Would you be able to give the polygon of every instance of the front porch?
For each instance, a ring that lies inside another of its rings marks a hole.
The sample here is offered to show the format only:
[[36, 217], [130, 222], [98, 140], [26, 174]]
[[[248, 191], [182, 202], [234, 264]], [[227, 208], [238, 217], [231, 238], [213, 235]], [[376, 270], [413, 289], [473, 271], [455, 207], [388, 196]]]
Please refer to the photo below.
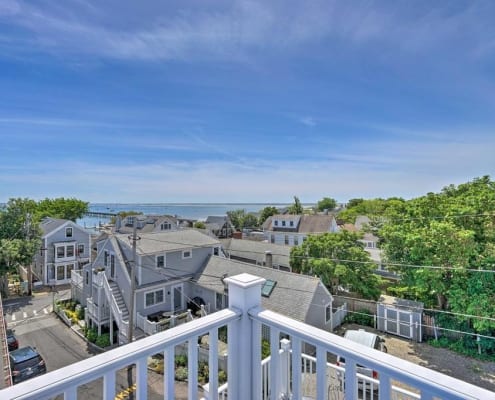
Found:
[[[206, 316], [117, 348], [107, 352], [1, 391], [0, 398], [17, 399], [49, 399], [60, 394], [64, 394], [64, 399], [77, 399], [80, 386], [103, 378], [102, 399], [113, 400], [116, 395], [116, 371], [131, 365], [136, 365], [136, 399], [141, 400], [147, 399], [150, 385], [147, 366], [148, 358], [156, 354], [162, 354], [164, 358], [163, 399], [173, 399], [175, 386], [175, 358], [176, 346], [187, 343], [188, 399], [197, 399], [200, 395], [198, 387], [198, 338], [209, 334], [209, 377], [207, 399], [217, 399], [226, 392], [229, 399], [243, 400], [280, 399], [302, 399], [308, 397], [321, 400], [339, 398], [350, 400], [368, 394], [360, 390], [360, 381], [367, 379], [378, 390], [370, 392], [374, 399], [495, 399], [495, 394], [489, 391], [431, 370], [349, 341], [343, 338], [261, 308], [261, 286], [265, 280], [246, 274], [227, 278], [229, 298], [229, 308]], [[227, 384], [219, 389], [218, 370], [218, 330], [227, 326], [228, 358]], [[262, 326], [268, 327], [270, 332], [270, 350], [273, 357], [262, 362], [261, 337]], [[370, 368], [377, 373], [378, 378], [364, 378], [357, 372], [357, 365]], [[315, 356], [309, 359], [300, 350], [307, 344], [315, 348]], [[345, 368], [335, 366], [331, 361], [337, 354], [346, 359]]]

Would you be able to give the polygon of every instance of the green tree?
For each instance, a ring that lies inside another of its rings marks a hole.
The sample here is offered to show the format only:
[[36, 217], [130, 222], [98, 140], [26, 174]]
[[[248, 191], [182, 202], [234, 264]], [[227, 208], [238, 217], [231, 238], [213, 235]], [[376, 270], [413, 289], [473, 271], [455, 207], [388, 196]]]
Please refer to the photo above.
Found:
[[258, 222], [258, 218], [253, 213], [250, 213], [246, 214], [242, 222], [242, 227], [244, 228], [255, 229], [259, 227]]
[[272, 206], [267, 206], [262, 209], [259, 218], [258, 225], [260, 226], [270, 217], [279, 213], [278, 209], [276, 207]]
[[337, 233], [328, 233], [310, 236], [300, 245], [292, 248], [290, 258], [291, 266], [294, 272], [317, 275], [327, 287], [331, 289], [332, 293], [336, 293], [337, 286], [342, 286], [367, 298], [378, 299], [380, 294], [380, 278], [373, 273], [376, 266], [371, 260], [368, 253], [364, 249], [363, 243], [359, 241], [361, 235], [353, 232], [344, 231]]
[[237, 230], [241, 230], [244, 224], [244, 220], [246, 216], [246, 211], [243, 209], [237, 209], [235, 210], [227, 211], [227, 215], [229, 218], [231, 222]]
[[50, 199], [46, 198], [46, 199], [39, 201], [36, 208], [36, 212], [39, 218], [50, 217], [70, 220], [75, 222], [77, 218], [82, 218], [84, 214], [88, 211], [88, 203], [74, 198], [60, 198]]
[[298, 197], [296, 196], [294, 196], [294, 202], [289, 208], [289, 213], [292, 214], [298, 215], [299, 214], [303, 214], [303, 207]]
[[194, 224], [194, 228], [199, 229], [205, 229], [206, 227], [205, 223], [202, 221], [196, 221]]
[[326, 210], [330, 211], [336, 208], [337, 204], [337, 202], [335, 199], [327, 197], [324, 197], [324, 198], [317, 202], [317, 209], [318, 211], [322, 211]]
[[[401, 275], [401, 281], [396, 289], [398, 293], [404, 293], [426, 303], [427, 306], [437, 306], [455, 313], [470, 314], [482, 317], [492, 317], [494, 313], [493, 301], [494, 289], [493, 283], [495, 252], [495, 183], [486, 176], [457, 186], [451, 185], [444, 188], [438, 193], [431, 193], [402, 203], [400, 211], [388, 212], [388, 216], [379, 232], [383, 249], [387, 260], [398, 265], [394, 267]], [[495, 329], [494, 321], [480, 318], [472, 321], [467, 318], [463, 319], [478, 330]]]
[[343, 210], [339, 213], [339, 219], [350, 223], [354, 223], [357, 216], [361, 215], [365, 215], [371, 218], [376, 217], [385, 218], [392, 214], [399, 214], [404, 203], [403, 199], [395, 197], [387, 199], [370, 199], [366, 200], [360, 199], [352, 199], [348, 204], [347, 208]]
[[10, 199], [5, 208], [0, 213], [0, 269], [1, 273], [10, 272], [15, 272], [18, 265], [25, 265], [31, 262], [35, 253], [40, 248], [40, 242], [41, 233], [39, 227], [39, 221], [36, 216], [36, 202], [29, 199], [15, 198], [17, 199]]
[[353, 208], [357, 206], [365, 200], [361, 198], [352, 198], [354, 199], [350, 199], [347, 203], [347, 207], [349, 208]]

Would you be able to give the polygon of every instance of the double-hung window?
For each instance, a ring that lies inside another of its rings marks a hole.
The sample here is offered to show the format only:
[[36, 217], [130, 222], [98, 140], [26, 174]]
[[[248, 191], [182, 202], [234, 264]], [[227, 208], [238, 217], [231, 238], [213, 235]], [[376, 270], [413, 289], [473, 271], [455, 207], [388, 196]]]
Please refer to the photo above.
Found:
[[164, 299], [164, 294], [163, 289], [161, 289], [154, 291], [145, 293], [145, 305], [146, 307], [150, 307], [157, 304], [163, 303]]

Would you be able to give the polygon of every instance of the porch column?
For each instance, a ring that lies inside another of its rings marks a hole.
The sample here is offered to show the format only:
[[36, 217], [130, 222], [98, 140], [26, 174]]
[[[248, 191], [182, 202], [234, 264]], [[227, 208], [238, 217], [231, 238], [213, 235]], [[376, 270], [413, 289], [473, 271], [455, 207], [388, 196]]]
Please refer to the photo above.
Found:
[[111, 307], [110, 306], [109, 320], [110, 338], [110, 344], [112, 345], [114, 344], [113, 335], [113, 319]]
[[[228, 288], [229, 308], [235, 308], [242, 311], [241, 319], [233, 322], [228, 325], [228, 377], [229, 381], [228, 390], [228, 399], [250, 400], [259, 398], [259, 393], [253, 393], [253, 387], [260, 387], [255, 382], [262, 377], [253, 372], [253, 353], [258, 354], [262, 342], [254, 343], [251, 337], [252, 329], [252, 322], [247, 314], [250, 309], [261, 305], [261, 286], [267, 280], [245, 273], [233, 277], [225, 278], [224, 282], [228, 284]], [[258, 346], [257, 350], [253, 346]]]

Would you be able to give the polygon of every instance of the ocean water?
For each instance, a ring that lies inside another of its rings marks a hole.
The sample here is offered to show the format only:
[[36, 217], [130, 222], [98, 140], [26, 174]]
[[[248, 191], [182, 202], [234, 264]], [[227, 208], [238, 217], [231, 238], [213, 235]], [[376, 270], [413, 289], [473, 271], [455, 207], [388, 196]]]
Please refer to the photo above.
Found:
[[[242, 209], [248, 212], [258, 212], [267, 206], [274, 206], [278, 208], [282, 208], [291, 204], [257, 203], [163, 203], [157, 204], [135, 203], [90, 203], [89, 208], [90, 212], [117, 213], [123, 211], [131, 211], [142, 212], [143, 214], [170, 215], [199, 220], [204, 220], [209, 216], [217, 216], [226, 215], [227, 211]], [[87, 227], [95, 227], [109, 222], [111, 218], [86, 216], [76, 221], [79, 225]]]

